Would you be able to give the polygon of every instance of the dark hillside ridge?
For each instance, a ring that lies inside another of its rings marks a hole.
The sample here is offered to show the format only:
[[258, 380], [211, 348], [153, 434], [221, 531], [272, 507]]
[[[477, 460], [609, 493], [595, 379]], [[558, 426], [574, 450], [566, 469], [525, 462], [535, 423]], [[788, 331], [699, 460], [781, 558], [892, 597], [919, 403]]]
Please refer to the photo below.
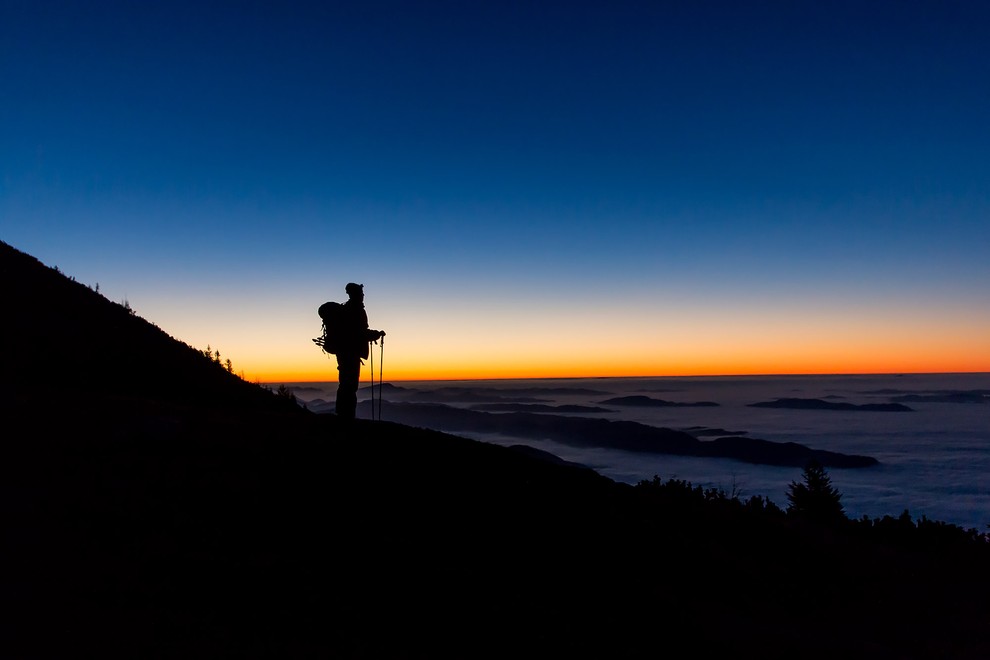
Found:
[[127, 309], [5, 243], [0, 242], [0, 286], [5, 318], [0, 327], [0, 346], [3, 353], [3, 387], [8, 394], [23, 394], [28, 386], [34, 396], [48, 388], [71, 397], [85, 397], [93, 394], [162, 399], [177, 402], [201, 401], [208, 396], [216, 406], [244, 407], [270, 404], [272, 398], [261, 388], [246, 382], [203, 357], [201, 352], [173, 338], [162, 330]]
[[203, 356], [201, 352], [177, 340], [131, 311], [7, 244], [0, 241], [0, 298], [4, 311], [4, 321], [0, 326], [0, 342], [4, 377], [0, 386], [8, 395], [37, 397], [48, 391], [80, 398], [92, 394], [161, 399], [177, 402], [201, 402], [208, 398], [217, 406], [247, 407], [272, 405], [273, 399], [266, 391], [239, 378]]
[[[687, 432], [631, 422], [543, 413], [517, 412], [490, 413], [472, 409], [457, 408], [443, 404], [397, 403], [385, 401], [377, 404], [385, 418], [411, 425], [424, 426], [454, 433], [496, 433], [518, 438], [549, 439], [564, 445], [580, 447], [599, 447], [641, 453], [733, 459], [756, 464], [803, 467], [812, 459], [827, 467], [850, 468], [868, 468], [880, 464], [874, 457], [819, 450], [791, 442], [779, 442], [729, 435], [711, 440], [701, 440]], [[361, 404], [366, 417], [371, 417], [371, 401]]]
[[[938, 527], [929, 533], [901, 520], [875, 527], [813, 524], [773, 510], [757, 500], [744, 503], [673, 482], [627, 486], [552, 458], [390, 422], [339, 423], [335, 416], [310, 413], [263, 388], [245, 383], [167, 334], [9, 246], [0, 245], [5, 349], [0, 514], [4, 540], [0, 603], [8, 614], [0, 625], [0, 649], [10, 658], [638, 658], [677, 655], [686, 647], [700, 657], [821, 658], [990, 658], [987, 545]], [[66, 348], [63, 317], [49, 308], [70, 311], [80, 338]], [[55, 412], [46, 397], [67, 384], [79, 391]]]

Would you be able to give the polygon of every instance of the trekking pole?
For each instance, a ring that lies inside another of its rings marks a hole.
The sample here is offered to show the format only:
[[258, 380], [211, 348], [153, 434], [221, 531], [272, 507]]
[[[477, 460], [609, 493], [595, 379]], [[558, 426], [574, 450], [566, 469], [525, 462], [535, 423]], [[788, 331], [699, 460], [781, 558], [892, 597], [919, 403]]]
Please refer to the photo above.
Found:
[[373, 358], [374, 354], [373, 349], [369, 350], [370, 362], [371, 395], [371, 419], [374, 420], [375, 414], [374, 391], [374, 360]]
[[380, 348], [379, 375], [379, 385], [378, 408], [378, 420], [381, 421], [382, 415], [382, 399], [383, 377], [383, 363], [384, 341], [384, 335], [380, 339], [381, 343]]

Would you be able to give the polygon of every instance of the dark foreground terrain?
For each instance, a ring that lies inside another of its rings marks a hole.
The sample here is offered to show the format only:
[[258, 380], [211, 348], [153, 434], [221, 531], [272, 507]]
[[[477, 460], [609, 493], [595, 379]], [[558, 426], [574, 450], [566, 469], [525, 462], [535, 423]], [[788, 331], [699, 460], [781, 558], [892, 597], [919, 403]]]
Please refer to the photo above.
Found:
[[549, 658], [582, 657], [990, 658], [987, 544], [955, 527], [890, 520], [885, 524], [816, 523], [672, 482], [627, 486], [585, 469], [552, 463], [532, 454], [394, 423], [359, 420], [351, 425], [303, 410], [286, 397], [243, 381], [132, 313], [1, 243], [0, 290], [5, 311], [0, 498], [3, 544], [1, 650], [9, 658], [224, 658]]

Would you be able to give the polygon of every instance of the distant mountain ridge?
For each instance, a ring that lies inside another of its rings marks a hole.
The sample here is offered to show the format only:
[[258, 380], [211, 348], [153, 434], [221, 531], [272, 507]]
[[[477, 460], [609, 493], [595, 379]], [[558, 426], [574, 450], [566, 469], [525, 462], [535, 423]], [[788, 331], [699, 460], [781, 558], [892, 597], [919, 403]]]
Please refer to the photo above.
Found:
[[708, 401], [692, 402], [676, 402], [639, 395], [615, 397], [599, 402], [606, 405], [612, 405], [636, 407], [718, 407], [718, 403]]
[[[874, 457], [815, 449], [793, 442], [782, 443], [730, 434], [711, 440], [700, 440], [689, 432], [657, 427], [630, 421], [619, 421], [585, 417], [570, 417], [550, 411], [530, 412], [512, 407], [497, 413], [452, 407], [444, 404], [396, 403], [386, 401], [382, 407], [386, 418], [406, 424], [434, 428], [453, 433], [497, 433], [513, 437], [554, 440], [560, 444], [581, 447], [600, 447], [642, 453], [733, 459], [758, 464], [802, 467], [813, 459], [827, 467], [868, 468], [880, 464]], [[370, 417], [370, 401], [362, 404]]]
[[899, 403], [888, 403], [854, 404], [842, 402], [831, 402], [813, 398], [782, 398], [771, 401], [747, 404], [751, 407], [777, 408], [811, 410], [861, 411], [874, 412], [913, 412], [911, 408]]

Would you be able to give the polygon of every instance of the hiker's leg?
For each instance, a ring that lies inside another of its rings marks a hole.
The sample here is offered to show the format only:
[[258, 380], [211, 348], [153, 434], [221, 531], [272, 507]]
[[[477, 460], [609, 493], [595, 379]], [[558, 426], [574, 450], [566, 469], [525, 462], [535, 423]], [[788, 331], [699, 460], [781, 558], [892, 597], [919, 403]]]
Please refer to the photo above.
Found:
[[359, 383], [361, 360], [355, 356], [344, 356], [338, 355], [338, 386], [336, 400], [336, 414], [340, 417], [352, 419], [356, 416], [357, 392]]

